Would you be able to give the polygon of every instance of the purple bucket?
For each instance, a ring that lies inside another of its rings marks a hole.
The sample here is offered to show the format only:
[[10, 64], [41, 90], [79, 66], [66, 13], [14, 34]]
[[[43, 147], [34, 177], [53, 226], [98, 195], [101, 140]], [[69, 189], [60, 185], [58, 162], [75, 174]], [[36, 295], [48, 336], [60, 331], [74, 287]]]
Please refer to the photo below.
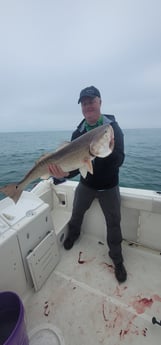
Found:
[[22, 303], [20, 299], [16, 293], [7, 291], [8, 292], [0, 292], [0, 345], [29, 345], [29, 342], [28, 337], [26, 332], [26, 328], [24, 318], [24, 308]]

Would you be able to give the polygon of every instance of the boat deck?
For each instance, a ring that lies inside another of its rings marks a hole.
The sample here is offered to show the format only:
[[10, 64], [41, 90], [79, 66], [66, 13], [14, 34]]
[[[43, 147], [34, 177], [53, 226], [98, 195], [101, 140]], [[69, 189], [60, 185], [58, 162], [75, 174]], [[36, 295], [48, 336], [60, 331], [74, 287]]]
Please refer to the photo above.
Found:
[[[98, 238], [83, 234], [70, 251], [65, 251], [63, 247], [61, 249], [61, 259], [55, 270], [39, 292], [33, 293], [25, 304], [28, 331], [39, 325], [43, 326], [43, 324], [53, 325], [59, 330], [63, 337], [65, 345], [100, 344], [104, 345], [133, 344], [152, 344], [159, 345], [161, 337], [161, 326], [151, 324], [154, 315], [159, 321], [161, 318], [161, 276], [160, 272], [161, 262], [161, 257], [160, 253], [149, 251], [140, 247], [133, 246], [123, 243], [123, 252], [125, 264], [128, 274], [128, 280], [123, 284], [118, 284], [114, 275], [114, 269], [111, 260], [108, 255], [108, 250], [106, 244], [102, 243]], [[47, 341], [43, 344], [49, 344]]]

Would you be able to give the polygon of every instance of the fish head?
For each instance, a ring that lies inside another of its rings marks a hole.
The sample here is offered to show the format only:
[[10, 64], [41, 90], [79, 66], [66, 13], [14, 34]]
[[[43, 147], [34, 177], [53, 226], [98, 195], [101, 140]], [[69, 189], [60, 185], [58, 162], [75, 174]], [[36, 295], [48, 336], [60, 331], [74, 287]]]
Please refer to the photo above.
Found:
[[114, 133], [113, 129], [111, 125], [103, 125], [99, 127], [98, 127], [90, 144], [90, 153], [94, 156], [100, 157], [102, 158], [106, 157], [111, 154], [114, 148]]

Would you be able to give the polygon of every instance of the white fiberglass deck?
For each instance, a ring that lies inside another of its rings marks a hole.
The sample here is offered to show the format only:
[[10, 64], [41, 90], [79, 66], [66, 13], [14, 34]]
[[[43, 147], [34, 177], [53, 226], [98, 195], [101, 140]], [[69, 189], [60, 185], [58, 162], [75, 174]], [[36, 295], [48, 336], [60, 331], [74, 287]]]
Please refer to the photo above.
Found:
[[108, 250], [106, 244], [99, 243], [99, 239], [83, 234], [70, 251], [66, 251], [61, 247], [61, 259], [55, 270], [40, 291], [32, 295], [25, 304], [28, 331], [38, 326], [43, 327], [44, 324], [52, 325], [59, 329], [64, 339], [64, 345], [95, 345], [99, 344], [108, 345], [131, 344], [151, 344], [160, 345], [161, 333], [161, 327], [157, 325], [153, 325], [151, 320], [154, 315], [159, 321], [161, 317], [161, 258], [160, 254], [123, 244], [123, 253], [128, 275], [127, 281], [123, 284], [118, 284], [115, 278], [112, 263], [108, 255]]

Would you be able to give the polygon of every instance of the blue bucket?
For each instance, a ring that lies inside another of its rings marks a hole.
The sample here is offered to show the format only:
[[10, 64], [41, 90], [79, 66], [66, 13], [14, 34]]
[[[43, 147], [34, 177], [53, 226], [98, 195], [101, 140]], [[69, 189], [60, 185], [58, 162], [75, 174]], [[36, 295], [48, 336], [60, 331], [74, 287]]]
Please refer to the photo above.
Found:
[[29, 342], [28, 337], [26, 332], [26, 328], [24, 318], [24, 308], [22, 303], [19, 297], [16, 293], [8, 291], [6, 292], [0, 292], [0, 345], [29, 345]]

